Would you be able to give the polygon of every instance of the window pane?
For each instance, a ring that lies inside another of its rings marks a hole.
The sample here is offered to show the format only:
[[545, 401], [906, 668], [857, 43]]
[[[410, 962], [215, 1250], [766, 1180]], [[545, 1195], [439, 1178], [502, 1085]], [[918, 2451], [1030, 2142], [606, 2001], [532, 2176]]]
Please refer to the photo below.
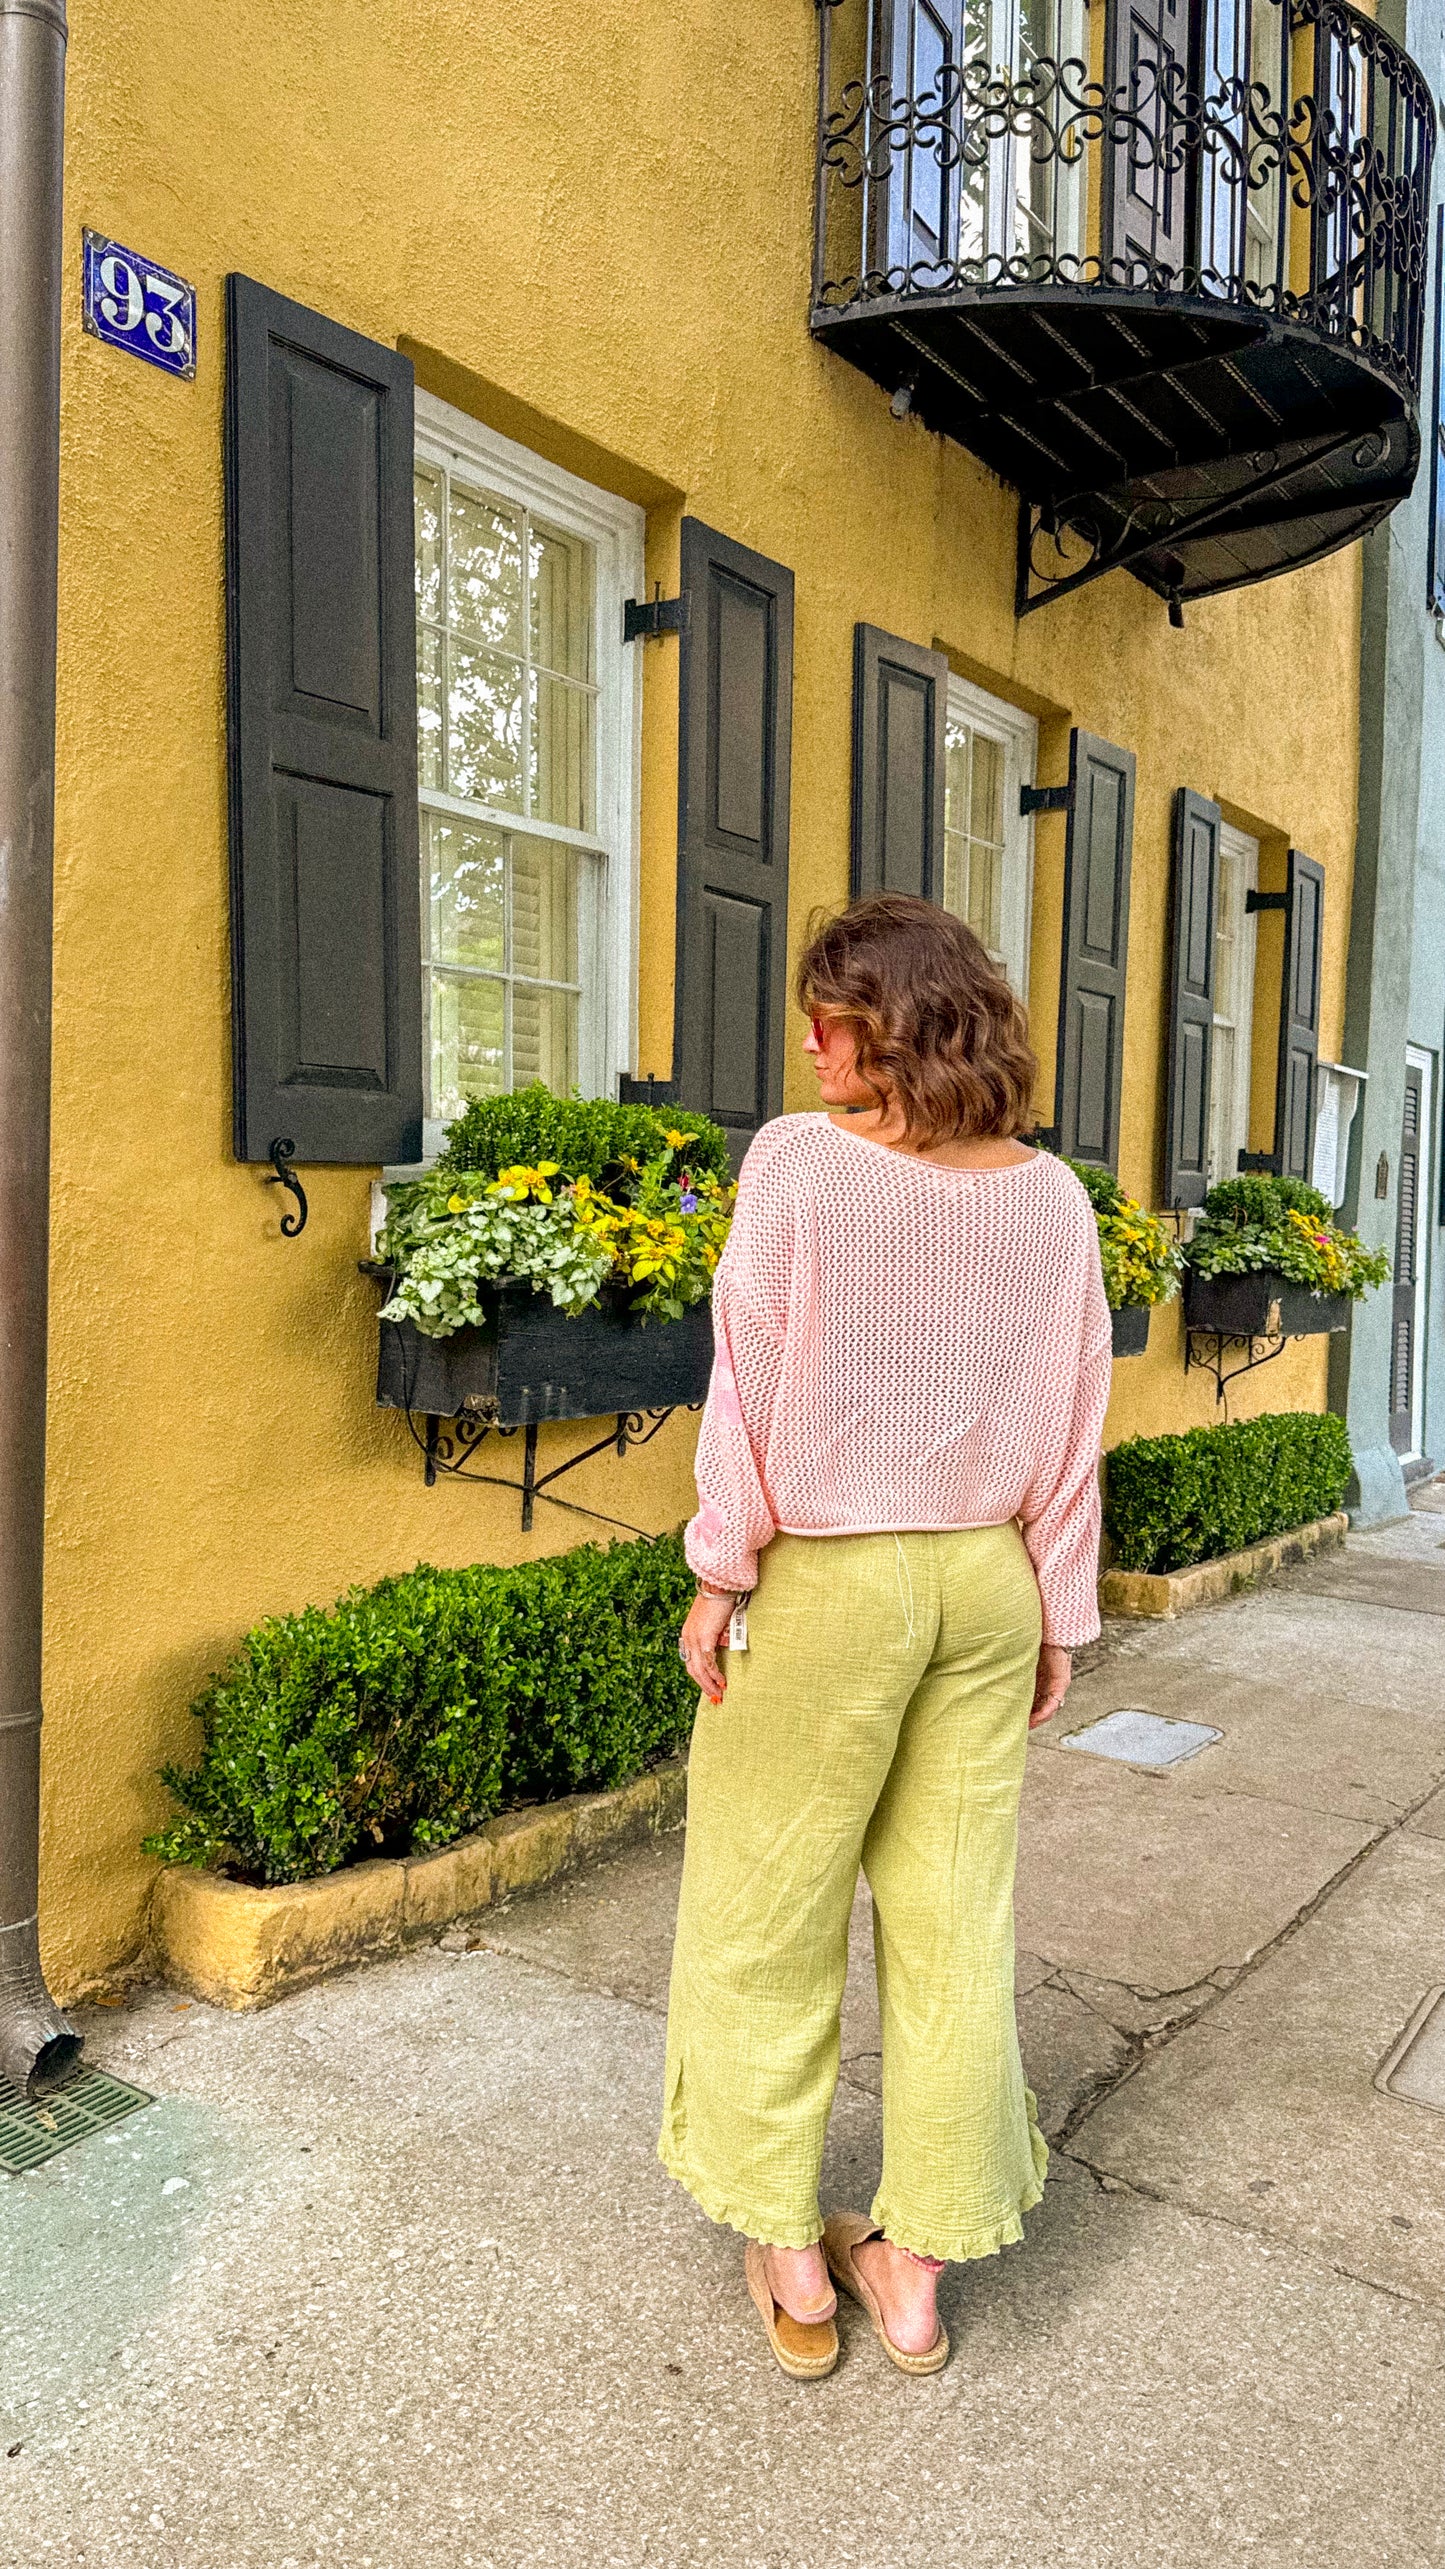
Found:
[[592, 692], [544, 675], [535, 679], [535, 703], [531, 767], [532, 813], [538, 819], [580, 829], [595, 828], [595, 699]]
[[970, 800], [968, 825], [971, 835], [999, 847], [1003, 838], [1003, 789], [1004, 755], [1002, 744], [975, 732], [972, 743]]
[[578, 917], [581, 859], [575, 850], [535, 839], [517, 837], [510, 840], [512, 921], [511, 971], [538, 980], [574, 982], [578, 979]]
[[971, 771], [971, 730], [955, 717], [950, 716], [946, 723], [946, 792], [945, 809], [946, 829], [956, 832], [967, 832], [969, 825], [969, 795]]
[[519, 662], [482, 649], [453, 632], [449, 644], [451, 684], [449, 698], [448, 789], [459, 797], [517, 811], [523, 808], [522, 738], [523, 674]]
[[990, 953], [997, 956], [1001, 946], [1001, 921], [1002, 859], [1000, 850], [975, 841], [971, 849], [968, 922]]
[[521, 654], [523, 646], [521, 521], [518, 513], [500, 503], [452, 485], [448, 525], [448, 620], [497, 648]]
[[1211, 1134], [1210, 1175], [1214, 1183], [1235, 1174], [1230, 1146], [1236, 1118], [1236, 1065], [1234, 1028], [1215, 1019], [1211, 1060]]
[[444, 781], [443, 676], [443, 642], [441, 634], [428, 626], [418, 625], [418, 746], [419, 776], [422, 787], [441, 791]]
[[1008, 758], [1003, 742], [975, 729], [958, 715], [950, 715], [946, 731], [946, 814], [943, 906], [966, 920], [995, 958], [1001, 956], [1007, 820], [1004, 804]]
[[585, 541], [533, 523], [529, 531], [531, 591], [531, 656], [538, 669], [586, 681], [592, 679], [593, 589], [593, 548]]
[[504, 927], [504, 840], [502, 834], [426, 812], [424, 818], [429, 884], [430, 955], [434, 961], [502, 971], [505, 960]]
[[437, 621], [441, 618], [441, 519], [442, 499], [440, 475], [432, 468], [418, 466], [415, 473], [414, 490], [417, 607], [419, 616]]
[[504, 985], [500, 981], [457, 979], [436, 971], [432, 972], [433, 1114], [445, 1119], [458, 1113], [468, 1099], [501, 1093], [507, 1088]]
[[512, 1046], [511, 1085], [521, 1087], [539, 1079], [556, 1093], [567, 1094], [578, 1082], [576, 994], [540, 990], [519, 982], [512, 987]]

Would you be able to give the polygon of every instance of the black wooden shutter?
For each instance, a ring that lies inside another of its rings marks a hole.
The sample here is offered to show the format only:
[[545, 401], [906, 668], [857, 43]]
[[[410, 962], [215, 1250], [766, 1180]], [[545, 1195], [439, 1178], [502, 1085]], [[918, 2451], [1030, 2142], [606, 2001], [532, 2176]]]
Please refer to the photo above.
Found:
[[942, 888], [948, 662], [942, 654], [896, 638], [864, 623], [855, 627], [852, 802], [852, 890], [855, 897], [889, 890], [937, 900]]
[[1066, 846], [1062, 967], [1056, 1065], [1055, 1122], [1059, 1149], [1066, 1155], [1117, 1171], [1122, 1074], [1135, 768], [1133, 753], [1075, 728], [1071, 735], [1069, 815]]
[[1190, 56], [1189, 13], [1183, 0], [1118, 0], [1108, 13], [1107, 91], [1119, 112], [1110, 118], [1106, 150], [1104, 236], [1116, 267], [1108, 282], [1138, 287], [1147, 284], [1161, 267], [1176, 275], [1184, 266], [1187, 234], [1187, 175], [1196, 155], [1186, 149], [1187, 138], [1175, 83], [1186, 74]]
[[414, 374], [408, 360], [239, 275], [229, 277], [226, 454], [234, 1135], [236, 1157], [259, 1161], [281, 1137], [299, 1160], [377, 1164], [416, 1157], [421, 1143], [420, 945], [412, 503]]
[[968, 47], [964, 0], [884, 0], [875, 49], [875, 75], [882, 74], [897, 102], [919, 102], [921, 115], [933, 118], [910, 147], [895, 149], [885, 178], [868, 191], [874, 207], [875, 265], [907, 275], [916, 267], [933, 270], [957, 255], [959, 206], [966, 170], [959, 147], [961, 67]]
[[1324, 907], [1324, 868], [1295, 849], [1288, 856], [1273, 1160], [1278, 1173], [1310, 1179], [1315, 1119], [1315, 1076], [1318, 1048]]
[[787, 990], [786, 948], [794, 576], [786, 569], [688, 517], [682, 525], [682, 585], [688, 612], [681, 643], [678, 915], [674, 1060], [679, 1103], [705, 1111], [728, 1130], [738, 1157], [761, 1123], [781, 1111]]
[[1200, 1207], [1207, 1191], [1213, 1018], [1215, 994], [1215, 936], [1221, 814], [1218, 805], [1185, 788], [1176, 795], [1173, 861], [1171, 970], [1166, 1087], [1164, 1203], [1169, 1208]]

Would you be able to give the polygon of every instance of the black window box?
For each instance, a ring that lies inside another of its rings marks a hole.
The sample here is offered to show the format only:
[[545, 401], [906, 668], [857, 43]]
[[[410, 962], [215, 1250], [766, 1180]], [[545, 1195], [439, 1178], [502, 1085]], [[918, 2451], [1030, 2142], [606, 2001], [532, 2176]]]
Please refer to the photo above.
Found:
[[1241, 1339], [1271, 1336], [1295, 1337], [1340, 1332], [1349, 1326], [1350, 1297], [1341, 1293], [1316, 1293], [1273, 1270], [1204, 1277], [1186, 1268], [1184, 1291], [1186, 1327]]
[[1111, 1312], [1113, 1353], [1116, 1359], [1142, 1354], [1147, 1348], [1152, 1308], [1145, 1306], [1117, 1307]]
[[[420, 1334], [411, 1320], [379, 1322], [378, 1404], [440, 1419], [478, 1413], [508, 1428], [546, 1420], [598, 1418], [630, 1412], [700, 1405], [706, 1396], [713, 1354], [710, 1305], [704, 1300], [675, 1321], [636, 1318], [626, 1289], [605, 1289], [601, 1301], [570, 1317], [522, 1278], [480, 1287], [485, 1322], [437, 1339]], [[371, 1264], [366, 1271], [391, 1287], [391, 1272]]]

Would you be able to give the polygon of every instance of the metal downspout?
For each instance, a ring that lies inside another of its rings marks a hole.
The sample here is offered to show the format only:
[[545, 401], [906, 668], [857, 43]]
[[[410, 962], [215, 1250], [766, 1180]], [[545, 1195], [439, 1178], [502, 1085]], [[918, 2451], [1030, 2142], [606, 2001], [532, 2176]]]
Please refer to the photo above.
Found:
[[33, 2095], [67, 2072], [81, 2041], [54, 2006], [41, 1972], [37, 1928], [48, 1261], [51, 976], [63, 113], [66, 24], [64, 0], [0, 0], [0, 2073]]

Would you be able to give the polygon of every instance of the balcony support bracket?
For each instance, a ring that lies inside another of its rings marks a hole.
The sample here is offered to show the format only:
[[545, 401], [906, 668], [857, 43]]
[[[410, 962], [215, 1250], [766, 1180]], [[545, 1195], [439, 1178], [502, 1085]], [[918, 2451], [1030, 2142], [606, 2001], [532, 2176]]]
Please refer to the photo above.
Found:
[[[1362, 472], [1375, 458], [1374, 446], [1353, 425], [1338, 436], [1309, 441], [1308, 453], [1269, 454], [1251, 480], [1191, 504], [1180, 504], [1128, 483], [1043, 503], [1020, 498], [1018, 527], [1016, 615], [1020, 618], [1057, 599], [1068, 596], [1119, 567], [1133, 570], [1168, 599], [1171, 625], [1183, 623], [1180, 587], [1185, 572], [1175, 550], [1207, 535], [1228, 535], [1233, 520], [1248, 520], [1255, 504], [1269, 494], [1284, 492], [1303, 470], [1332, 466], [1347, 457]], [[1058, 546], [1069, 540], [1085, 549], [1086, 558], [1077, 568], [1055, 572], [1040, 568], [1036, 551], [1041, 537]]]

